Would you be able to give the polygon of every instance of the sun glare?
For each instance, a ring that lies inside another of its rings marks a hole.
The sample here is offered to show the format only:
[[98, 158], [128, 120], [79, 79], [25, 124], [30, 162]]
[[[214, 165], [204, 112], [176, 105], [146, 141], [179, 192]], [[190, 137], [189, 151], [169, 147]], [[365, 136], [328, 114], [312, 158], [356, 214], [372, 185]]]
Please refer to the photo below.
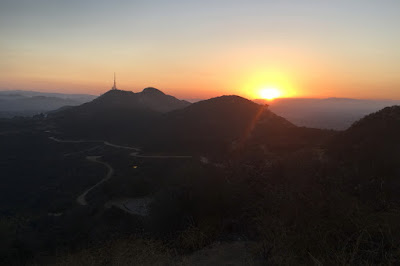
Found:
[[266, 88], [261, 90], [260, 89], [260, 94], [261, 98], [269, 100], [272, 100], [281, 96], [281, 92], [276, 88]]

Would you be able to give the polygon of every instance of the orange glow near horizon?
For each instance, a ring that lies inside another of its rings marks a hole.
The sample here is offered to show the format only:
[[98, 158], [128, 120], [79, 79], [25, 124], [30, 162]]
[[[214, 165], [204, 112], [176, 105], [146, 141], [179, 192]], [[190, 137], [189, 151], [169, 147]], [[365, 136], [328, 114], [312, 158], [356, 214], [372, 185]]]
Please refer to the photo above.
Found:
[[261, 89], [260, 92], [259, 92], [262, 99], [271, 100], [276, 99], [274, 98], [279, 98], [281, 95], [281, 93], [279, 89], [275, 88], [264, 88], [266, 89]]
[[245, 84], [243, 87], [245, 96], [250, 99], [263, 98], [263, 99], [272, 100], [277, 98], [286, 97], [284, 98], [294, 97], [300, 94], [300, 92], [294, 81], [294, 74], [292, 78], [289, 73], [286, 74], [284, 70], [268, 70], [256, 71], [247, 79], [240, 81]]
[[236, 95], [249, 99], [260, 99], [260, 90], [267, 88], [279, 89], [280, 98], [321, 98], [338, 97], [364, 99], [387, 99], [400, 100], [400, 37], [398, 33], [400, 1], [370, 1], [364, 5], [357, 5], [349, 1], [213, 1], [205, 4], [193, 1], [151, 1], [52, 1], [34, 1], [3, 1], [0, 10], [0, 35], [8, 37], [0, 42], [0, 90], [30, 90], [46, 92], [77, 93], [99, 95], [111, 89], [113, 82], [113, 73], [117, 72], [117, 88], [138, 93], [147, 87], [153, 87], [180, 99], [198, 100], [227, 95]]
[[[239, 68], [225, 69], [220, 66], [208, 69], [208, 73], [193, 69], [175, 69], [173, 73], [181, 73], [172, 75], [151, 71], [143, 66], [138, 70], [133, 66], [127, 66], [111, 68], [102, 68], [89, 70], [76, 66], [74, 72], [69, 65], [58, 68], [50, 69], [46, 68], [46, 74], [32, 71], [25, 75], [19, 76], [16, 73], [12, 74], [7, 71], [0, 73], [1, 90], [21, 89], [48, 92], [71, 93], [79, 93], [99, 95], [111, 89], [113, 80], [113, 72], [117, 72], [117, 87], [122, 90], [140, 92], [146, 87], [154, 87], [168, 94], [181, 99], [207, 99], [224, 95], [238, 95], [250, 99], [269, 98], [260, 94], [263, 89], [272, 88], [279, 90], [279, 98], [290, 98], [294, 97], [315, 98], [342, 97], [372, 99], [400, 99], [398, 95], [398, 83], [394, 82], [386, 86], [393, 89], [379, 90], [375, 89], [382, 84], [371, 81], [360, 83], [343, 77], [344, 80], [334, 79], [340, 73], [332, 71], [319, 71], [317, 76], [311, 76], [299, 68], [289, 67], [276, 63], [275, 66], [264, 67], [260, 64], [242, 63]], [[83, 77], [81, 73], [86, 73]], [[64, 71], [59, 73], [60, 69]]]

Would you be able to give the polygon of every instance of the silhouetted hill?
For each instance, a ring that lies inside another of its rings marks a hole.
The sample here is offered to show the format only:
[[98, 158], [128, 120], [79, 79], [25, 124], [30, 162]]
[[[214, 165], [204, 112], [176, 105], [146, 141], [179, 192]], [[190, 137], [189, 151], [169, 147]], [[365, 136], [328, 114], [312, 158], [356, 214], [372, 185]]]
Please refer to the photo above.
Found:
[[400, 132], [400, 106], [394, 106], [390, 107], [387, 107], [375, 113], [366, 116], [353, 124], [350, 128], [338, 135], [331, 146], [331, 150], [345, 157], [357, 158], [362, 157], [369, 157], [377, 159], [384, 157], [395, 157], [400, 158], [400, 148], [400, 144], [399, 140]]
[[[297, 132], [301, 139], [307, 134], [299, 133], [309, 129], [301, 129], [279, 116], [270, 111], [266, 106], [257, 104], [251, 101], [238, 96], [222, 96], [192, 104], [186, 108], [178, 110], [166, 114], [161, 118], [159, 129], [153, 132], [151, 142], [155, 149], [165, 148], [182, 150], [211, 151], [219, 153], [234, 152], [239, 152], [249, 145], [263, 145], [266, 150], [271, 149], [275, 151], [283, 147], [290, 147], [295, 142], [299, 142], [298, 138], [291, 137]], [[314, 131], [322, 132], [320, 130], [311, 130]]]
[[169, 111], [185, 107], [191, 104], [187, 102], [179, 100], [172, 96], [166, 95], [157, 89], [151, 88], [147, 88], [138, 94], [130, 91], [116, 90], [110, 90], [92, 101], [83, 105], [60, 110], [50, 115], [59, 127], [68, 134], [80, 136], [113, 139], [120, 139], [124, 141], [131, 140], [142, 136], [144, 129], [151, 125], [153, 120], [163, 112]]
[[143, 104], [154, 110], [162, 112], [168, 112], [174, 110], [183, 108], [188, 106], [191, 104], [188, 102], [183, 100], [179, 100], [173, 96], [167, 95], [157, 89], [150, 87], [144, 89], [139, 95], [139, 101]]
[[338, 98], [317, 99], [311, 98], [282, 98], [271, 101], [259, 100], [255, 100], [256, 103], [261, 103], [267, 102], [273, 112], [287, 119], [293, 123], [299, 126], [340, 130], [344, 130], [350, 127], [354, 122], [371, 113], [379, 110], [385, 107], [400, 104], [400, 101], [390, 100], [370, 100], [360, 99]]
[[400, 198], [398, 192], [400, 189], [400, 143], [399, 139], [400, 133], [400, 106], [392, 106], [383, 109], [367, 116], [353, 124], [349, 129], [339, 134], [329, 143], [328, 148], [329, 155], [338, 163], [337, 169], [340, 172], [339, 176], [343, 178], [343, 182], [348, 185], [349, 189], [360, 195], [364, 200], [373, 202], [376, 208], [387, 208], [390, 202], [395, 202], [400, 203]]
[[145, 88], [142, 92], [136, 93], [130, 91], [116, 90], [111, 90], [107, 92], [95, 99], [91, 102], [79, 108], [88, 111], [94, 112], [100, 108], [129, 109], [145, 109], [158, 112], [166, 112], [186, 107], [191, 104], [190, 103], [176, 98], [172, 96], [164, 94], [164, 93], [154, 88]]
[[285, 152], [319, 143], [328, 133], [322, 130], [302, 128], [296, 126], [270, 111], [266, 105], [260, 105], [238, 96], [223, 96], [191, 104], [181, 101], [154, 88], [147, 88], [139, 93], [117, 90], [109, 91], [89, 103], [83, 105], [62, 110], [52, 115], [61, 132], [81, 137], [100, 138], [138, 145], [146, 149], [160, 152], [165, 151], [186, 152], [191, 154], [200, 153], [216, 153], [220, 154], [233, 153], [241, 153], [250, 147], [261, 149], [263, 153], [274, 152]]

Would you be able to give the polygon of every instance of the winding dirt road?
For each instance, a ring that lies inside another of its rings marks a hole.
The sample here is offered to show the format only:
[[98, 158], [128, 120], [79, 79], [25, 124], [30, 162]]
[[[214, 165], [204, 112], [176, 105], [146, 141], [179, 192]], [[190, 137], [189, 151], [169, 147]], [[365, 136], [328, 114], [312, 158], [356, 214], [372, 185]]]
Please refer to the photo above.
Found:
[[[140, 149], [135, 147], [123, 146], [114, 144], [106, 141], [98, 140], [63, 140], [53, 137], [48, 138], [54, 141], [61, 143], [100, 143], [114, 148], [131, 150], [135, 151], [129, 155], [136, 157], [144, 158], [165, 159], [183, 159], [192, 158], [192, 156], [156, 155], [138, 155]], [[115, 206], [129, 213], [134, 214], [145, 215], [145, 205], [146, 207], [150, 199], [146, 198], [141, 199], [129, 199], [122, 202], [120, 201], [110, 201], [110, 204]], [[76, 200], [78, 204], [83, 205], [87, 205], [86, 195], [95, 188], [110, 179], [114, 175], [114, 170], [111, 165], [107, 163], [100, 160], [101, 156], [87, 156], [86, 159], [92, 162], [103, 164], [107, 167], [108, 171], [105, 177], [94, 185], [89, 188], [80, 195]], [[93, 150], [100, 147], [97, 146], [78, 152], [66, 154], [66, 156], [74, 154], [78, 154], [84, 152]]]
[[63, 140], [53, 137], [49, 137], [51, 140], [62, 143], [102, 143], [105, 145], [112, 147], [121, 149], [134, 150], [130, 155], [134, 157], [143, 158], [165, 159], [184, 159], [193, 158], [193, 156], [185, 155], [141, 155], [137, 154], [141, 151], [140, 149], [135, 147], [125, 146], [114, 144], [106, 141], [98, 140]]
[[97, 183], [88, 189], [79, 196], [76, 201], [77, 201], [78, 204], [83, 205], [87, 205], [86, 196], [89, 192], [95, 188], [108, 180], [112, 177], [114, 173], [114, 169], [107, 163], [99, 160], [99, 158], [102, 156], [87, 156], [86, 159], [92, 162], [99, 163], [104, 165], [107, 167], [108, 171], [105, 177]]
[[63, 140], [53, 137], [49, 137], [51, 140], [62, 143], [101, 143], [108, 146], [116, 148], [132, 150], [139, 152], [140, 150], [139, 148], [126, 146], [118, 145], [106, 141], [100, 140]]

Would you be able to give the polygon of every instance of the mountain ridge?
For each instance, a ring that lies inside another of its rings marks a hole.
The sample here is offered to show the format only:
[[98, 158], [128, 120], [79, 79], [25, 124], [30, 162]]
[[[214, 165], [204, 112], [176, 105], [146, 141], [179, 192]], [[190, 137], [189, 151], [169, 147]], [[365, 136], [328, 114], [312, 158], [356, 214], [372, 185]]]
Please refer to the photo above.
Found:
[[108, 108], [112, 106], [116, 108], [130, 108], [137, 109], [135, 108], [150, 109], [153, 111], [162, 112], [168, 112], [177, 109], [183, 108], [191, 104], [186, 101], [177, 99], [173, 96], [165, 94], [161, 91], [154, 88], [148, 87], [137, 93], [131, 91], [119, 90], [110, 90], [100, 96], [92, 101], [93, 103], [98, 104], [100, 103], [106, 105]]
[[264, 145], [267, 149], [275, 152], [282, 151], [287, 152], [317, 142], [327, 134], [324, 130], [300, 128], [270, 110], [267, 105], [260, 105], [248, 99], [235, 95], [227, 95], [216, 97], [191, 104], [177, 99], [158, 90], [150, 87], [138, 93], [120, 90], [110, 90], [92, 101], [79, 106], [66, 109], [51, 115], [57, 125], [61, 127], [61, 132], [66, 132], [73, 135], [112, 140], [129, 144], [138, 145], [148, 150], [199, 153], [213, 151], [219, 154], [237, 152], [249, 145], [257, 146], [259, 144]]

